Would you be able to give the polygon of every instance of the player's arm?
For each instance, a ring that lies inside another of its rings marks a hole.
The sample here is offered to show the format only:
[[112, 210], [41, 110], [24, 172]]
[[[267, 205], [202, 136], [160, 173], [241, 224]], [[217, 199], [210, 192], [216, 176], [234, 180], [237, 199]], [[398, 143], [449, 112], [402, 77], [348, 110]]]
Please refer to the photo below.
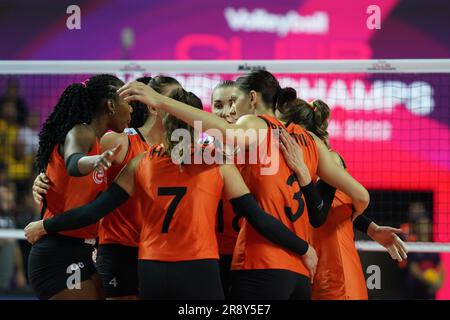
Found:
[[67, 211], [52, 218], [30, 223], [25, 229], [25, 235], [30, 243], [36, 242], [39, 238], [48, 233], [55, 233], [68, 230], [78, 229], [95, 223], [121, 205], [126, 202], [133, 193], [135, 188], [135, 173], [140, 161], [145, 154], [141, 154], [133, 159], [125, 166], [117, 177], [112, 185], [95, 200], [88, 204]]
[[[120, 134], [112, 132], [104, 135], [101, 140], [101, 145], [103, 150], [114, 149], [120, 144], [122, 147], [120, 151], [116, 153], [116, 157], [114, 157], [112, 164], [120, 164], [125, 157], [128, 149], [128, 140], [126, 134]], [[42, 200], [42, 196], [46, 194], [50, 187], [50, 182], [46, 174], [42, 172], [35, 179], [32, 188], [34, 201], [39, 204]], [[72, 161], [68, 161], [70, 164], [66, 163], [66, 167], [70, 168], [69, 170], [69, 174], [76, 175], [73, 168], [76, 164]], [[90, 157], [83, 157], [77, 162], [83, 166], [83, 162], [88, 161]]]
[[122, 163], [125, 158], [128, 151], [129, 144], [128, 135], [125, 133], [108, 132], [101, 138], [100, 142], [102, 150], [111, 150], [115, 148], [120, 145], [121, 146], [120, 151], [115, 153], [115, 157], [112, 159], [111, 164], [114, 165], [118, 165], [122, 164]]
[[[375, 229], [375, 226], [377, 226], [370, 218], [365, 215], [362, 214], [357, 216], [357, 217], [353, 222], [353, 226], [358, 230], [364, 233], [365, 234], [369, 234], [369, 226], [370, 228], [370, 233], [373, 234]], [[333, 160], [337, 165], [345, 170], [346, 170], [344, 165], [343, 160], [339, 155], [339, 154], [334, 151], [330, 151], [330, 155]], [[319, 184], [320, 183], [324, 185], [328, 185], [327, 183], [322, 180], [319, 180]]]
[[386, 248], [392, 259], [400, 261], [407, 258], [407, 249], [404, 243], [397, 235], [402, 233], [401, 229], [394, 228], [387, 226], [380, 226], [373, 221], [365, 215], [361, 214], [355, 219], [353, 223], [354, 227], [360, 231], [368, 235], [375, 241], [381, 245]]
[[310, 272], [311, 281], [313, 280], [317, 268], [318, 258], [314, 248], [305, 241], [296, 235], [282, 223], [278, 219], [263, 211], [249, 190], [242, 178], [237, 168], [233, 165], [222, 165], [220, 170], [224, 181], [224, 192], [226, 197], [230, 202], [236, 215], [245, 217], [246, 221], [252, 225], [258, 232], [272, 242], [300, 255], [303, 262]]
[[345, 170], [335, 163], [328, 149], [322, 141], [316, 136], [312, 134], [313, 137], [316, 143], [319, 155], [318, 174], [323, 180], [332, 186], [342, 191], [352, 198], [354, 209], [355, 207], [354, 217], [361, 214], [368, 206], [370, 199], [368, 191]]
[[[407, 251], [406, 247], [401, 239], [396, 235], [401, 233], [403, 231], [399, 229], [386, 226], [380, 226], [378, 225], [368, 217], [363, 214], [359, 214], [353, 222], [353, 226], [358, 230], [368, 235], [375, 241], [386, 248], [390, 255], [391, 255], [392, 259], [400, 261], [407, 258]], [[330, 154], [332, 158], [337, 165], [345, 170], [343, 159], [335, 152], [331, 150]]]
[[106, 151], [100, 155], [89, 156], [87, 155], [95, 143], [96, 139], [94, 131], [89, 126], [82, 124], [80, 124], [73, 127], [66, 136], [64, 144], [64, 161], [69, 175], [78, 177], [87, 175], [95, 169], [99, 169], [101, 166], [105, 171], [111, 166], [111, 162], [114, 158], [116, 153], [120, 152], [121, 146], [118, 146], [114, 149]]
[[237, 168], [233, 165], [221, 165], [221, 171], [224, 183], [224, 192], [226, 197], [230, 202], [236, 215], [244, 217], [258, 232], [271, 241], [277, 244], [287, 248], [300, 255], [304, 255], [307, 251], [309, 246], [307, 242], [297, 236], [283, 224], [279, 220], [263, 211], [249, 190], [242, 178]]
[[[266, 123], [261, 119], [253, 115], [248, 115], [240, 118], [235, 124], [231, 124], [216, 115], [193, 107], [158, 93], [150, 87], [139, 82], [134, 81], [127, 84], [118, 90], [119, 95], [126, 101], [139, 101], [147, 105], [162, 109], [193, 127], [195, 126], [195, 122], [201, 122], [203, 131], [210, 129], [218, 129], [224, 137], [227, 135], [227, 130], [236, 129], [241, 129], [245, 131], [249, 129], [267, 129]], [[252, 138], [246, 139], [246, 146], [255, 142]]]
[[324, 224], [327, 218], [336, 190], [336, 189], [325, 183], [316, 184], [312, 179], [309, 170], [304, 161], [304, 156], [302, 150], [292, 137], [284, 130], [280, 133], [280, 148], [287, 163], [291, 170], [293, 170], [297, 177], [300, 185], [301, 190], [305, 198], [306, 202], [309, 220], [311, 225], [315, 228], [317, 228]]
[[94, 169], [94, 165], [96, 158], [95, 156], [87, 156], [94, 144], [96, 139], [94, 131], [89, 126], [82, 124], [80, 124], [73, 127], [66, 136], [64, 144], [64, 159], [68, 173], [72, 176], [83, 176], [88, 174]]
[[50, 188], [50, 181], [46, 175], [46, 174], [42, 172], [35, 179], [33, 183], [32, 190], [33, 197], [36, 203], [39, 204], [43, 200], [43, 196], [45, 196]]

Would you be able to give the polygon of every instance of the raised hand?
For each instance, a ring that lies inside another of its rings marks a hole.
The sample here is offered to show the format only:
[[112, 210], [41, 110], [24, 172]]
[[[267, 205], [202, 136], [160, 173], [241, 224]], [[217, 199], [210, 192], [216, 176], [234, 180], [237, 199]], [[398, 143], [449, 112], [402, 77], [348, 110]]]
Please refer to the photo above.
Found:
[[161, 105], [163, 96], [157, 92], [149, 86], [140, 82], [133, 81], [126, 84], [120, 88], [117, 92], [125, 101], [129, 102], [134, 101], [138, 101], [143, 103], [149, 106], [157, 107]]
[[296, 174], [298, 179], [301, 186], [305, 186], [311, 182], [311, 178], [309, 170], [304, 161], [304, 157], [303, 152], [301, 148], [291, 136], [283, 129], [280, 134], [280, 138], [281, 142], [280, 144], [280, 148], [288, 165]]

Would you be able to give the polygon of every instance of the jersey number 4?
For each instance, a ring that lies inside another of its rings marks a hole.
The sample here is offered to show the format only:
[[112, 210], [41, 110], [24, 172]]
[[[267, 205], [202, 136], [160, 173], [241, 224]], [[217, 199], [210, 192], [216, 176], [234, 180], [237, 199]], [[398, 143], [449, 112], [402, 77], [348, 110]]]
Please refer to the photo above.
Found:
[[172, 219], [175, 211], [182, 198], [183, 198], [186, 193], [187, 189], [186, 187], [161, 187], [159, 188], [158, 189], [158, 196], [175, 196], [173, 200], [171, 202], [168, 208], [166, 215], [164, 219], [162, 228], [161, 233], [168, 233], [169, 229], [169, 226]]

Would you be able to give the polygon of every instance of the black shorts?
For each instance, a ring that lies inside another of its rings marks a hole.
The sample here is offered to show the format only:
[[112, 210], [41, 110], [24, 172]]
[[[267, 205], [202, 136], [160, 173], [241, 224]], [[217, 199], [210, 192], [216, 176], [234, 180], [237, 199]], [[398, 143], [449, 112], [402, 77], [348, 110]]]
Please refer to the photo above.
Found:
[[230, 272], [232, 281], [230, 292], [230, 299], [233, 300], [311, 300], [311, 285], [310, 278], [300, 274], [291, 271], [278, 269], [264, 269], [262, 270], [238, 270]]
[[49, 299], [58, 293], [66, 289], [72, 289], [76, 290], [81, 282], [88, 280], [97, 272], [92, 259], [92, 254], [94, 247], [90, 244], [84, 243], [84, 239], [69, 237], [58, 235], [46, 235], [33, 245], [28, 260], [28, 273], [31, 286], [39, 299]]
[[220, 267], [220, 271], [221, 281], [224, 292], [225, 297], [227, 298], [229, 294], [229, 291], [231, 283], [231, 279], [230, 275], [231, 271], [232, 255], [220, 255], [220, 262], [219, 260]]
[[125, 296], [138, 296], [138, 278], [137, 274], [138, 254], [138, 248], [116, 244], [104, 244], [99, 246], [97, 256], [96, 265], [98, 272], [101, 278], [106, 297], [111, 298]]
[[165, 262], [149, 260], [139, 260], [138, 264], [139, 284], [139, 294], [141, 299], [150, 300], [223, 300], [224, 296], [220, 278], [219, 264], [217, 260], [209, 259], [197, 260], [177, 262]]

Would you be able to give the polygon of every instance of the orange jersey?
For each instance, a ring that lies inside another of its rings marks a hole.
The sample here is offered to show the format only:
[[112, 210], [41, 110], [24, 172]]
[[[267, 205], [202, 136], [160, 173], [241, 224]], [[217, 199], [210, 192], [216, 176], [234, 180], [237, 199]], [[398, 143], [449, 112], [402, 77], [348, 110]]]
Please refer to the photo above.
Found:
[[328, 216], [325, 224], [318, 228], [313, 230], [312, 235], [313, 240], [312, 244], [316, 251], [318, 256], [318, 263], [315, 278], [312, 287], [312, 299], [319, 300], [357, 300], [368, 299], [368, 295], [366, 287], [366, 283], [359, 256], [355, 247], [354, 238], [353, 224], [351, 220], [352, 212], [352, 202], [351, 198], [339, 190], [337, 190]]
[[[136, 193], [130, 197], [127, 202], [103, 218], [100, 223], [99, 232], [99, 244], [105, 244], [110, 243], [119, 244], [127, 246], [137, 247], [139, 242], [141, 218], [141, 203]], [[149, 146], [139, 131], [134, 129], [127, 129], [128, 141], [129, 141], [127, 154], [120, 165], [113, 166], [107, 171], [108, 183], [111, 184], [122, 169], [128, 162], [136, 156], [148, 150]]]
[[171, 158], [165, 154], [163, 147], [154, 145], [151, 148], [139, 164], [135, 172], [136, 188], [140, 195], [140, 200], [142, 204], [142, 226], [139, 247], [139, 259], [144, 260], [175, 261], [182, 261], [204, 259], [218, 259], [219, 256], [215, 231], [217, 216], [216, 211], [223, 192], [223, 182], [218, 165], [191, 165], [187, 164], [180, 166], [173, 163]]
[[[219, 204], [217, 212], [218, 214], [217, 233], [217, 237], [219, 249], [219, 253], [222, 255], [232, 255], [234, 251], [241, 224], [243, 219], [245, 218], [236, 216], [231, 204], [224, 195]], [[242, 165], [237, 164], [236, 166], [238, 170], [242, 169]]]
[[222, 255], [232, 255], [234, 251], [241, 224], [243, 219], [237, 216], [236, 216], [230, 203], [224, 196], [219, 204], [218, 209], [217, 240], [218, 240], [219, 252]]
[[[50, 188], [45, 196], [42, 210], [44, 211], [43, 219], [47, 219], [53, 217], [66, 211], [89, 203], [95, 199], [106, 187], [106, 176], [102, 173], [94, 171], [87, 175], [82, 177], [71, 177], [67, 172], [63, 157], [59, 154], [58, 149], [59, 145], [56, 145], [53, 150], [47, 167], [46, 174], [51, 182]], [[96, 238], [98, 234], [98, 223], [78, 229], [61, 232], [59, 234], [79, 238]], [[95, 145], [88, 154], [89, 156], [101, 154], [100, 142], [96, 139]]]
[[[273, 174], [265, 175], [261, 174], [261, 168], [270, 166], [260, 161], [256, 164], [248, 164], [240, 171], [247, 185], [264, 211], [274, 216], [305, 241], [310, 242], [310, 227], [305, 200], [301, 192], [296, 176], [288, 166], [281, 151], [277, 147], [272, 151], [271, 141], [276, 137], [275, 132], [284, 127], [276, 118], [266, 115], [261, 117], [268, 123], [267, 139], [262, 143], [267, 143], [267, 154], [272, 157], [272, 163], [276, 151], [278, 154], [278, 170]], [[309, 272], [298, 255], [272, 243], [259, 234], [244, 220], [238, 238], [234, 254], [232, 266], [232, 270], [247, 269], [283, 269], [309, 276]], [[310, 171], [311, 175], [315, 180], [318, 161], [318, 153], [316, 145], [312, 137], [302, 128], [296, 125], [290, 125], [287, 129], [290, 134], [295, 137], [304, 154], [305, 161]]]
[[[236, 216], [230, 203], [224, 195], [217, 208], [217, 228], [216, 232], [219, 250], [220, 255], [231, 255], [233, 254], [242, 219]], [[202, 138], [199, 140], [198, 144], [202, 146], [203, 152], [203, 157], [212, 163], [217, 154], [226, 154], [224, 160], [225, 162], [226, 157], [233, 157], [233, 155], [230, 151], [226, 152], [222, 143], [214, 138], [214, 137], [203, 134]], [[237, 164], [238, 171], [243, 166], [238, 164]]]

